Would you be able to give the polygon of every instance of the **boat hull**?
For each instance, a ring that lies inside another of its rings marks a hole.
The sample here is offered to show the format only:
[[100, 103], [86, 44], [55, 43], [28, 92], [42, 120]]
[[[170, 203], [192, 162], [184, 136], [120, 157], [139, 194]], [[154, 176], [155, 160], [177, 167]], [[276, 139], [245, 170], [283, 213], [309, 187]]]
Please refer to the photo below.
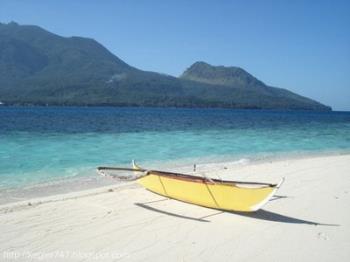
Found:
[[150, 171], [147, 175], [142, 177], [137, 180], [139, 184], [151, 191], [164, 196], [189, 203], [207, 207], [229, 211], [248, 212], [256, 211], [262, 207], [271, 198], [278, 188], [280, 184], [274, 185], [267, 185], [259, 186], [240, 183], [239, 184], [231, 183], [223, 183], [204, 180], [200, 178], [196, 179], [187, 179], [183, 177], [171, 176], [163, 175], [158, 172], [153, 173]]

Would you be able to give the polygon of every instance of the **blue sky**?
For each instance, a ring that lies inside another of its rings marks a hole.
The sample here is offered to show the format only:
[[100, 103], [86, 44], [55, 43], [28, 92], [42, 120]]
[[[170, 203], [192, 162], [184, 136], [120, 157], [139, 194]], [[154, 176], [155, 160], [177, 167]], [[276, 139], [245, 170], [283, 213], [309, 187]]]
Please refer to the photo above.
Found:
[[332, 107], [336, 110], [350, 110], [350, 1], [248, 1], [228, 1], [214, 0], [210, 1], [184, 0], [171, 1], [145, 0], [115, 1], [81, 0], [71, 1], [63, 0], [57, 1], [45, 0], [0, 0], [0, 22], [16, 21], [21, 24], [35, 24], [62, 36], [82, 36], [94, 38], [127, 63], [144, 70], [150, 70], [178, 76], [195, 61], [205, 61], [213, 65], [240, 66], [267, 84], [284, 88], [315, 99]]

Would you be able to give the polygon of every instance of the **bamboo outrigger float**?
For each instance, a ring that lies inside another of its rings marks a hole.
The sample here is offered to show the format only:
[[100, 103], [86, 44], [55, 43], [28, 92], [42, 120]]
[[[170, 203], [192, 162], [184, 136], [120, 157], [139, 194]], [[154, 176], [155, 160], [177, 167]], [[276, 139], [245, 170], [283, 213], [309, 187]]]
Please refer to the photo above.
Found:
[[107, 170], [120, 171], [130, 171], [142, 173], [134, 179], [145, 188], [155, 193], [174, 199], [189, 203], [216, 209], [228, 211], [249, 212], [253, 212], [258, 210], [269, 201], [281, 185], [283, 180], [276, 184], [253, 182], [231, 181], [215, 179], [184, 174], [153, 170], [146, 170], [137, 166], [133, 161], [133, 168], [98, 167], [97, 171], [104, 176]]

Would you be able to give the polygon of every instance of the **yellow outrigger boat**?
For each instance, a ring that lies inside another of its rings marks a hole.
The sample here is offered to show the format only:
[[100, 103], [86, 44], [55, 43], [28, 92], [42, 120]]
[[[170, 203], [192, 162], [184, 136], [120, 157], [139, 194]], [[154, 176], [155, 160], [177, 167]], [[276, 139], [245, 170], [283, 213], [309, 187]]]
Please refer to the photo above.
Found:
[[255, 212], [268, 202], [282, 184], [283, 179], [277, 184], [221, 180], [178, 173], [142, 169], [133, 162], [133, 169], [124, 168], [100, 167], [96, 169], [99, 173], [105, 175], [105, 170], [142, 172], [142, 175], [135, 178], [137, 182], [147, 189], [155, 193], [174, 199], [189, 203], [206, 207], [228, 211], [249, 212]]

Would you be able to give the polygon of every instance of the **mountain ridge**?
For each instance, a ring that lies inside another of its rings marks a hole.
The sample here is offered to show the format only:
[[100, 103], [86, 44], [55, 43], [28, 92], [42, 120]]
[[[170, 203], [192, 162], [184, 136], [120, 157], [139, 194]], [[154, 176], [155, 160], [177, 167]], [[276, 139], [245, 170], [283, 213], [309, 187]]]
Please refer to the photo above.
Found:
[[122, 106], [140, 106], [211, 107], [274, 109], [331, 110], [331, 108], [313, 100], [293, 93], [287, 90], [268, 86], [241, 68], [236, 67], [213, 66], [203, 62], [196, 62], [186, 70], [180, 77], [176, 77], [154, 72], [143, 71], [128, 64], [116, 56], [94, 39], [79, 37], [64, 37], [51, 33], [40, 27], [28, 25], [19, 25], [13, 22], [8, 24], [0, 24], [0, 101], [10, 105], [16, 104], [51, 105], [80, 105], [95, 106], [99, 105]]
[[214, 66], [202, 61], [197, 61], [184, 71], [180, 78], [212, 84], [229, 86], [240, 87], [249, 87], [250, 84], [260, 85], [264, 85], [264, 83], [253, 76], [242, 68], [234, 66], [229, 66], [229, 67], [218, 65], [220, 66]]

